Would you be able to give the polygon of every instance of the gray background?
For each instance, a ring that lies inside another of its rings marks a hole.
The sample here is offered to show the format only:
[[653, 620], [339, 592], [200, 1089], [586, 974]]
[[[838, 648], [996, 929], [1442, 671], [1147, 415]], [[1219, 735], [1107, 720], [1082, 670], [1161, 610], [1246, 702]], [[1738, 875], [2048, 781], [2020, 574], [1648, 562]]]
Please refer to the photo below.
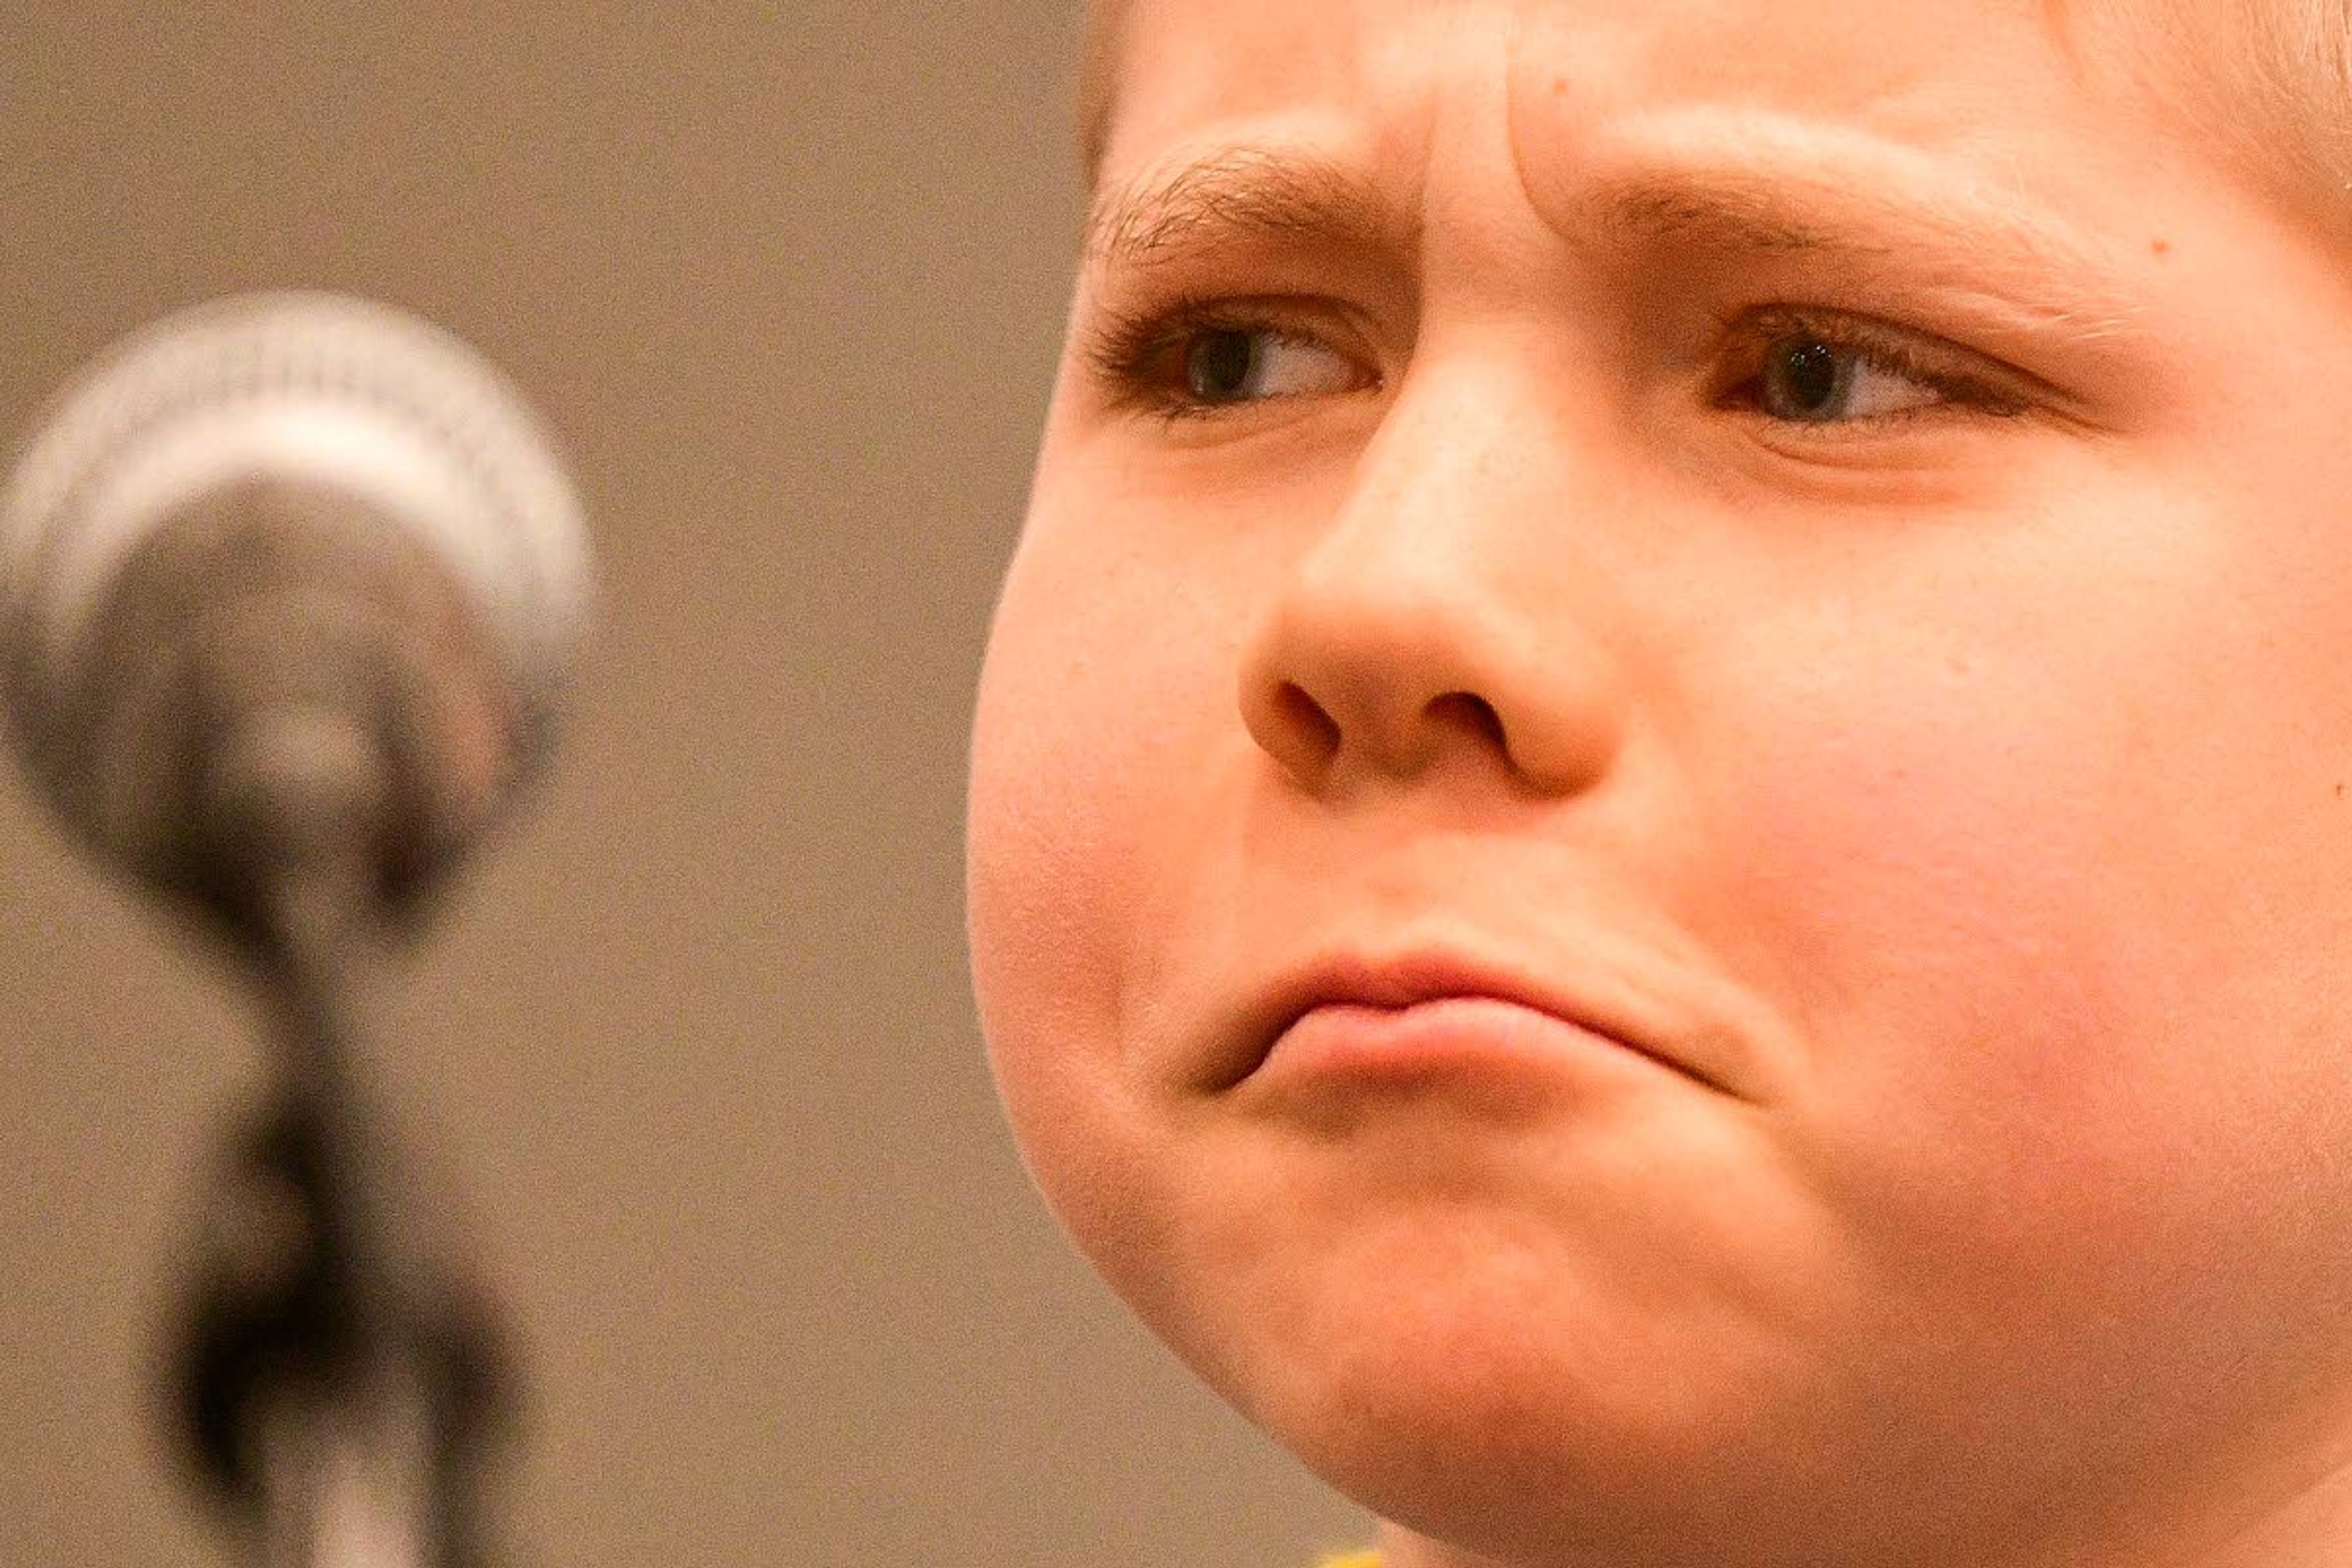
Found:
[[[556, 774], [463, 883], [394, 999], [398, 1084], [470, 1205], [473, 1235], [518, 1323], [531, 1387], [506, 1505], [516, 1564], [1147, 1564], [1288, 1568], [1364, 1536], [1364, 1521], [1207, 1397], [1123, 1316], [1042, 1215], [996, 1117], [969, 1003], [960, 931], [961, 789], [968, 702], [1050, 376], [1079, 196], [1065, 127], [1076, 25], [1065, 2], [889, 4], [74, 6], [0, 0], [0, 430], [19, 433], [47, 392], [110, 337], [171, 307], [245, 288], [308, 283], [383, 297], [456, 329], [518, 377], [570, 447], [601, 548], [604, 610]], [[0, 787], [0, 1565], [226, 1563], [161, 1436], [150, 1373], [206, 1160], [262, 1080], [252, 1013], [208, 952], [65, 849], [11, 767]]]

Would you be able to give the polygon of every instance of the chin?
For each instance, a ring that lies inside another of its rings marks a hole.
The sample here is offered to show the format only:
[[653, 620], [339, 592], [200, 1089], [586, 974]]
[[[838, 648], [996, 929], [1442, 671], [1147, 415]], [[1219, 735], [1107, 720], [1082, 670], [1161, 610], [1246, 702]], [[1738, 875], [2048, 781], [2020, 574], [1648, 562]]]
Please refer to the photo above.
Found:
[[[1226, 1399], [1334, 1488], [1389, 1522], [1487, 1558], [1560, 1568], [1661, 1568], [1717, 1562], [1813, 1568], [1839, 1560], [1822, 1537], [1823, 1500], [1856, 1493], [1861, 1476], [1836, 1462], [1817, 1392], [1737, 1352], [1757, 1348], [1690, 1321], [1624, 1316], [1569, 1282], [1432, 1252], [1425, 1268], [1349, 1279], [1316, 1300], [1238, 1302], [1211, 1347], [1171, 1340]], [[1874, 1527], [1854, 1539], [1856, 1559], [1887, 1539]]]

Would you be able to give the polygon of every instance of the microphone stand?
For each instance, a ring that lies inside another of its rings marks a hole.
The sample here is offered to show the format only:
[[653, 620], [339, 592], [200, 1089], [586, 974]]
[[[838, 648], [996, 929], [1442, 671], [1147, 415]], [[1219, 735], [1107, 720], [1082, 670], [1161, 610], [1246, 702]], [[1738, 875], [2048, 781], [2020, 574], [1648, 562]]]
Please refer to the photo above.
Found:
[[279, 1067], [273, 1107], [231, 1158], [218, 1228], [204, 1258], [179, 1360], [182, 1414], [201, 1468], [247, 1527], [256, 1568], [483, 1568], [481, 1466], [506, 1382], [498, 1336], [482, 1293], [469, 1283], [398, 1154], [390, 1117], [370, 1084], [369, 1027], [393, 902], [372, 847], [381, 843], [380, 758], [327, 714], [296, 711], [227, 754], [212, 789], [224, 846], [205, 902], [228, 919], [263, 993]]

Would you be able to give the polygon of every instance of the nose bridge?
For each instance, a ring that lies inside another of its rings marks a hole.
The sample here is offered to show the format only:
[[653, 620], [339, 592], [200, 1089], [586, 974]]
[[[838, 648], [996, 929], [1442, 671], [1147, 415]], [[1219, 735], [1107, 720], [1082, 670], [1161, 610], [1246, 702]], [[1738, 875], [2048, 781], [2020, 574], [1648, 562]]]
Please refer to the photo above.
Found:
[[1419, 383], [1398, 404], [1363, 453], [1345, 501], [1298, 562], [1285, 609], [1311, 645], [1297, 650], [1332, 679], [1369, 684], [1355, 704], [1392, 701], [1406, 680], [1471, 679], [1480, 663], [1479, 648], [1507, 635], [1498, 585], [1515, 554], [1536, 544], [1525, 499], [1514, 493], [1529, 476], [1511, 471], [1507, 452], [1516, 446], [1524, 460], [1529, 444], [1512, 431], [1517, 416], [1491, 394], [1432, 379]]
[[1594, 521], [1580, 500], [1595, 477], [1574, 472], [1569, 433], [1531, 388], [1517, 389], [1496, 356], [1467, 354], [1418, 366], [1360, 455], [1344, 499], [1295, 559], [1268, 604], [1242, 669], [1244, 715], [1258, 742], [1299, 782], [1323, 785], [1338, 772], [1415, 775], [1444, 757], [1465, 751], [1516, 775], [1521, 784], [1556, 791], [1580, 788], [1606, 765], [1621, 721], [1602, 653], [1580, 611], [1599, 586], [1578, 565], [1594, 559], [1578, 535]]

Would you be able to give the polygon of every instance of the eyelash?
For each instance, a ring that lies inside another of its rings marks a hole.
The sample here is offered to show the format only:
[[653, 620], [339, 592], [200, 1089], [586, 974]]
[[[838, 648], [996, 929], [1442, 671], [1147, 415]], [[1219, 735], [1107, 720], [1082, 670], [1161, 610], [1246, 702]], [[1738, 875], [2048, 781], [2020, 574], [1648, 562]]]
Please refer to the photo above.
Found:
[[1225, 416], [1252, 405], [1203, 400], [1188, 392], [1183, 384], [1183, 354], [1204, 336], [1223, 333], [1260, 335], [1277, 341], [1329, 347], [1324, 332], [1306, 330], [1297, 322], [1302, 309], [1295, 302], [1181, 295], [1160, 308], [1131, 313], [1108, 312], [1092, 331], [1085, 354], [1101, 383], [1111, 390], [1116, 406], [1156, 415], [1170, 424]]
[[1717, 406], [1741, 409], [1781, 426], [1804, 423], [1769, 416], [1750, 393], [1764, 375], [1763, 359], [1776, 348], [1793, 343], [1817, 344], [1937, 393], [1942, 401], [1923, 408], [1828, 422], [1822, 428], [1876, 426], [1958, 412], [2004, 418], [2017, 417], [2032, 406], [2014, 379], [2001, 374], [1993, 362], [1929, 333], [1849, 312], [1777, 305], [1732, 312], [1717, 319], [1727, 348], [1717, 363], [1744, 367], [1735, 378], [1720, 379], [1712, 395]]
[[[1793, 342], [1818, 344], [1871, 369], [1902, 378], [1936, 393], [1942, 401], [1924, 408], [1820, 422], [1813, 433], [1874, 427], [1958, 411], [2006, 419], [2028, 411], [2030, 401], [1979, 356], [1927, 333], [1839, 310], [1779, 305], [1737, 310], [1719, 316], [1709, 395], [1713, 406], [1748, 413], [1781, 427], [1807, 423], [1768, 414], [1756, 395], [1770, 351]], [[1156, 310], [1107, 314], [1090, 333], [1085, 355], [1118, 407], [1151, 414], [1169, 423], [1233, 416], [1264, 400], [1215, 401], [1199, 397], [1185, 387], [1183, 355], [1204, 336], [1225, 333], [1253, 335], [1346, 353], [1328, 342], [1328, 333], [1297, 325], [1298, 305], [1280, 300], [1182, 296]]]

